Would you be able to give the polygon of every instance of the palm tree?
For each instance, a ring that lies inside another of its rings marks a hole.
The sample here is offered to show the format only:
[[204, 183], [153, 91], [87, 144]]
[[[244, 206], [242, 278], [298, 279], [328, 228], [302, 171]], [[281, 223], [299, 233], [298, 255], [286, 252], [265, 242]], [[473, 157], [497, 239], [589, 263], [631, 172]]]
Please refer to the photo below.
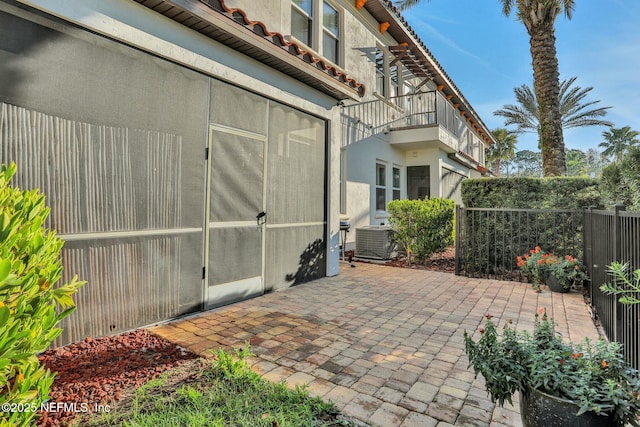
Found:
[[495, 165], [494, 172], [498, 175], [500, 175], [500, 164], [502, 160], [511, 160], [515, 158], [515, 147], [517, 143], [517, 136], [515, 133], [504, 128], [497, 128], [492, 131], [496, 141], [495, 144], [490, 145], [486, 152], [486, 161]]
[[[545, 176], [566, 175], [566, 164], [559, 99], [560, 87], [555, 32], [555, 21], [562, 11], [569, 20], [575, 7], [575, 0], [501, 0], [504, 15], [509, 16], [514, 6], [517, 11], [516, 16], [525, 26], [530, 37], [530, 50], [532, 58], [534, 89], [538, 103], [540, 123], [539, 131], [544, 173]], [[396, 4], [402, 10], [417, 5], [422, 0], [399, 0]]]
[[638, 145], [640, 142], [637, 137], [640, 135], [639, 131], [632, 130], [628, 125], [621, 128], [615, 128], [611, 127], [609, 131], [604, 131], [602, 134], [605, 140], [598, 145], [605, 150], [601, 153], [605, 156], [615, 156], [615, 163], [618, 163], [622, 161], [622, 156], [631, 148]]
[[[575, 77], [561, 81], [559, 97], [562, 128], [566, 129], [575, 127], [598, 126], [612, 127], [613, 123], [603, 119], [610, 107], [591, 108], [601, 101], [581, 102], [594, 87], [583, 88], [571, 85], [576, 81]], [[518, 105], [507, 104], [500, 110], [495, 111], [493, 115], [505, 117], [505, 126], [515, 125], [518, 133], [532, 132], [539, 133], [540, 127], [538, 103], [534, 91], [526, 84], [513, 89]]]

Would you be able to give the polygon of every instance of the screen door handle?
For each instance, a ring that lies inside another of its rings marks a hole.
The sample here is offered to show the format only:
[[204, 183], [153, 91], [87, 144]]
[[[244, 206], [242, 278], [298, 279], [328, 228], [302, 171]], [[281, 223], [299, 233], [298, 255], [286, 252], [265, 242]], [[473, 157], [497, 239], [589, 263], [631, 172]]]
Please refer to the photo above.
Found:
[[262, 211], [256, 217], [257, 225], [259, 226], [266, 223], [266, 212]]

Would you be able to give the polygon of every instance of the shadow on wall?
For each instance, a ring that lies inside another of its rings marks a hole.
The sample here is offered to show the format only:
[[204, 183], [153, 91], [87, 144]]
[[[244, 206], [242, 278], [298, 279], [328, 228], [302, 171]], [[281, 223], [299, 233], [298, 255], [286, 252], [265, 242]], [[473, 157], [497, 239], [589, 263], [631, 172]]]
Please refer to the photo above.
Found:
[[316, 240], [307, 246], [307, 247], [300, 256], [299, 264], [297, 272], [286, 275], [286, 280], [293, 285], [296, 285], [308, 282], [325, 276], [326, 261], [325, 256], [325, 242], [321, 239], [316, 239]]

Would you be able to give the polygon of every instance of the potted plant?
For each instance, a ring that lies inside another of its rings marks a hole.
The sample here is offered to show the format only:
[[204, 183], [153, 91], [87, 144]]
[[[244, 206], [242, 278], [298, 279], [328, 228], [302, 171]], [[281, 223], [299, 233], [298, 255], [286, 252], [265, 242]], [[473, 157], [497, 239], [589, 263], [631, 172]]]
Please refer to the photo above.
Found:
[[571, 255], [560, 257], [554, 254], [543, 251], [540, 247], [536, 247], [523, 256], [517, 256], [517, 266], [521, 272], [533, 286], [536, 290], [540, 291], [540, 285], [545, 284], [554, 292], [568, 292], [574, 284], [581, 283], [588, 278], [583, 265]]
[[577, 344], [566, 342], [555, 329], [554, 321], [548, 318], [545, 310], [539, 310], [535, 320], [533, 333], [516, 331], [507, 323], [501, 336], [497, 333], [496, 326], [488, 314], [485, 327], [480, 329], [481, 335], [477, 342], [465, 331], [464, 337], [465, 349], [476, 375], [480, 372], [485, 380], [485, 385], [492, 401], [502, 406], [506, 400], [510, 404], [516, 391], [520, 392], [520, 409], [524, 427], [615, 426], [639, 426], [637, 416], [640, 410], [640, 384], [637, 371], [627, 367], [623, 360], [620, 344], [603, 340], [594, 342], [587, 339]]
[[581, 283], [588, 278], [583, 265], [571, 255], [567, 255], [562, 258], [556, 257], [554, 256], [547, 259], [548, 270], [550, 274], [547, 281], [547, 284], [552, 291], [561, 292], [568, 292], [574, 284]]
[[517, 266], [522, 273], [538, 292], [540, 289], [540, 285], [545, 283], [546, 276], [548, 275], [548, 265], [547, 260], [552, 255], [544, 251], [538, 246], [522, 256], [517, 256]]

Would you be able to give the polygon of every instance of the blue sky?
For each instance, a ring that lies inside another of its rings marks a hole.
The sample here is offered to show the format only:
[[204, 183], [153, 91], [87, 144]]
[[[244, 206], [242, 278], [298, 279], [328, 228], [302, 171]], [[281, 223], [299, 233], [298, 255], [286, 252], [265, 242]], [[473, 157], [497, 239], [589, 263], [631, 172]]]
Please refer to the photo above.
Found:
[[[506, 104], [515, 104], [513, 88], [525, 84], [532, 86], [532, 72], [529, 48], [529, 37], [523, 24], [513, 16], [504, 17], [500, 0], [424, 0], [421, 4], [402, 13], [406, 19], [490, 129], [505, 126], [502, 118], [494, 116], [493, 112]], [[571, 21], [561, 15], [556, 22], [556, 32], [560, 79], [578, 76], [575, 85], [594, 88], [585, 100], [590, 101], [600, 100], [599, 106], [612, 106], [606, 118], [616, 127], [629, 126], [640, 132], [640, 0], [578, 0]], [[566, 149], [581, 149], [596, 148], [603, 139], [602, 132], [609, 129], [603, 127], [564, 130]], [[517, 150], [529, 149], [537, 151], [537, 136], [532, 134], [520, 135]]]

